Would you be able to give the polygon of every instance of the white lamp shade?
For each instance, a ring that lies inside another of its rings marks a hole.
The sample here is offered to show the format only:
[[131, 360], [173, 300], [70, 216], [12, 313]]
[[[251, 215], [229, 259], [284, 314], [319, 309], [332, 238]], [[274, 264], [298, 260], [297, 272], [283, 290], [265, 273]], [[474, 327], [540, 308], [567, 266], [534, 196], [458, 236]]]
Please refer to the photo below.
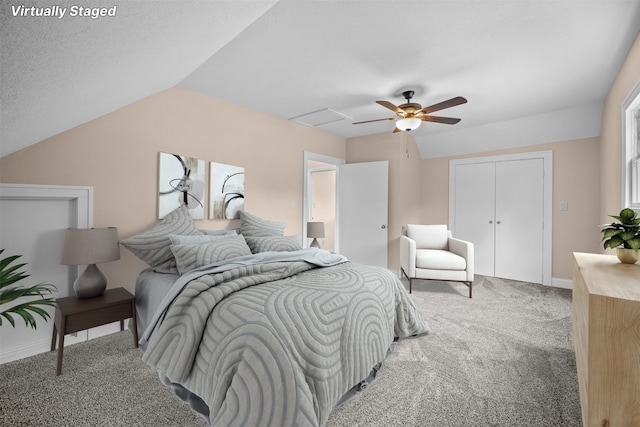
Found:
[[410, 131], [415, 129], [419, 127], [422, 121], [421, 119], [413, 117], [414, 118], [406, 118], [398, 120], [395, 122], [396, 126], [399, 130], [406, 131]]
[[61, 261], [62, 265], [87, 265], [114, 261], [120, 258], [117, 228], [113, 227], [107, 228], [73, 229], [66, 229]]

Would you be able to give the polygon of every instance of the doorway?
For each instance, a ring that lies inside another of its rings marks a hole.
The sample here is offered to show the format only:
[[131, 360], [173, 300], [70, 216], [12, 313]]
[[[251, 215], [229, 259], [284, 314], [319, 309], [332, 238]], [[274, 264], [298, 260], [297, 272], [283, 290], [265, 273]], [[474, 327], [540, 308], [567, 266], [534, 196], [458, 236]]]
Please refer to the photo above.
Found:
[[304, 151], [303, 156], [303, 219], [302, 223], [303, 247], [308, 247], [312, 240], [307, 238], [307, 223], [313, 221], [323, 222], [325, 226], [325, 238], [320, 240], [321, 248], [339, 253], [338, 222], [338, 198], [337, 187], [338, 175], [337, 170], [340, 165], [344, 164], [346, 160]]

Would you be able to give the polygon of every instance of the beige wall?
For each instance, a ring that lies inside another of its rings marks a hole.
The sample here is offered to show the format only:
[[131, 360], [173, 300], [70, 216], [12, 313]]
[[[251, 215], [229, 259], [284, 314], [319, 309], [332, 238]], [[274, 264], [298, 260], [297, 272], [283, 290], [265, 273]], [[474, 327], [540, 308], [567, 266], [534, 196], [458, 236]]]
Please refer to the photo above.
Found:
[[640, 79], [640, 35], [638, 35], [605, 100], [602, 123], [599, 167], [601, 174], [600, 188], [601, 196], [601, 204], [599, 214], [601, 223], [609, 222], [608, 214], [617, 214], [622, 208], [622, 117], [621, 107], [626, 97]]
[[388, 226], [388, 269], [399, 269], [399, 244], [401, 228], [404, 224], [418, 222], [420, 218], [420, 175], [421, 159], [414, 138], [408, 133], [395, 133], [389, 132], [347, 139], [346, 148], [346, 157], [347, 163], [356, 163], [388, 160], [389, 164], [389, 199]]
[[[421, 172], [422, 186], [422, 222], [429, 224], [448, 224], [449, 184], [449, 161], [455, 159], [548, 150], [553, 151], [553, 242], [552, 277], [556, 279], [572, 279], [572, 255], [573, 251], [584, 252], [598, 252], [600, 239], [598, 214], [599, 210], [599, 138], [584, 139], [545, 144], [515, 149], [494, 151], [462, 156], [423, 160]], [[560, 201], [568, 201], [569, 211], [559, 210]]]
[[[121, 238], [146, 230], [157, 223], [158, 152], [168, 152], [202, 159], [211, 161], [244, 167], [246, 172], [245, 182], [246, 194], [245, 209], [264, 218], [287, 222], [286, 234], [302, 235], [302, 201], [303, 151], [345, 159], [345, 140], [322, 131], [179, 88], [172, 88], [139, 101], [109, 114], [0, 159], [0, 182], [9, 183], [88, 186], [94, 187], [94, 227], [117, 226]], [[121, 260], [99, 266], [109, 278], [110, 287], [123, 286], [133, 291], [137, 274], [147, 266], [134, 257], [127, 249], [121, 248]], [[227, 228], [238, 224], [222, 220], [196, 220], [197, 227], [210, 229]]]

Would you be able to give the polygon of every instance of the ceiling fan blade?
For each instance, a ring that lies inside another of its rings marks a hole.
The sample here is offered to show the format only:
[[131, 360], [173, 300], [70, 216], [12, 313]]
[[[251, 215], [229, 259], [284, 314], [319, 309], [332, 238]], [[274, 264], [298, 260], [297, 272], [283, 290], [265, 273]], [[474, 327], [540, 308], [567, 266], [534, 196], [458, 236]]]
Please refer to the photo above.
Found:
[[424, 121], [429, 122], [433, 122], [447, 124], [455, 124], [461, 121], [461, 119], [459, 118], [442, 117], [436, 116], [420, 116], [419, 118]]
[[415, 114], [426, 114], [444, 109], [463, 104], [468, 101], [463, 97], [458, 96], [442, 102], [429, 106], [423, 108]]
[[387, 118], [370, 120], [357, 122], [351, 123], [354, 124], [359, 124], [375, 122], [380, 121], [392, 120], [396, 120], [398, 118], [394, 117], [391, 117], [393, 118]]
[[376, 101], [379, 105], [383, 106], [395, 112], [396, 114], [404, 116], [406, 112], [402, 110], [402, 109], [388, 101]]

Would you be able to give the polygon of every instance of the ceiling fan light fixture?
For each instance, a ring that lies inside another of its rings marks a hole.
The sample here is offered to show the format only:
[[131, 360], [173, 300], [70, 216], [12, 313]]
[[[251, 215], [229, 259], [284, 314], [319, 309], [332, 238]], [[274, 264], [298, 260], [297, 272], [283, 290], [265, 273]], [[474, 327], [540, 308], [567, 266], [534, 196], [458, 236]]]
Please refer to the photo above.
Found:
[[422, 120], [418, 118], [413, 117], [411, 118], [404, 118], [396, 121], [395, 124], [398, 129], [402, 131], [411, 131], [419, 127], [422, 121]]

